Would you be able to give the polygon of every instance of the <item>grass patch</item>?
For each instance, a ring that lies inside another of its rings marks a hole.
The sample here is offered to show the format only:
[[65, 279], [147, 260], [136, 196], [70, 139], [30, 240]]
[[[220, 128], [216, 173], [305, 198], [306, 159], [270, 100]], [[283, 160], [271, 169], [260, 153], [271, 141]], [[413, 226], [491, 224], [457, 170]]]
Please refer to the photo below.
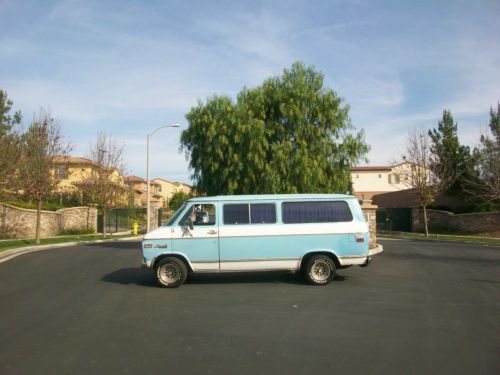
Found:
[[454, 235], [442, 234], [429, 234], [429, 237], [425, 237], [425, 234], [417, 233], [395, 232], [380, 232], [376, 234], [381, 237], [388, 237], [408, 239], [412, 239], [427, 240], [431, 241], [434, 240], [444, 241], [467, 242], [493, 244], [500, 245], [500, 238], [484, 237], [475, 236], [469, 235], [460, 235], [452, 234]]
[[[66, 236], [55, 237], [49, 238], [42, 238], [39, 245], [59, 244], [59, 243], [87, 241], [99, 240], [103, 239], [101, 234], [94, 234], [90, 235]], [[0, 241], [0, 252], [6, 250], [31, 246], [37, 245], [35, 239], [16, 240], [14, 239], [12, 240], [4, 240]], [[129, 237], [132, 235], [130, 234], [126, 234], [122, 235], [115, 235], [113, 236], [107, 235], [105, 239]]]

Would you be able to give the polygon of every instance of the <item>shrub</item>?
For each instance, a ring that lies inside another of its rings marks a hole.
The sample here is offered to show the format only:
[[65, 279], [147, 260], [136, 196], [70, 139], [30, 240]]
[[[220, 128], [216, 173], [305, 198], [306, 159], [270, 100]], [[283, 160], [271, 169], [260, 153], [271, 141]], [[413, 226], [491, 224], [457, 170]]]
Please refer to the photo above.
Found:
[[94, 234], [96, 229], [92, 228], [80, 227], [82, 228], [69, 228], [62, 231], [61, 232], [60, 234], [63, 235], [77, 235], [90, 234]]

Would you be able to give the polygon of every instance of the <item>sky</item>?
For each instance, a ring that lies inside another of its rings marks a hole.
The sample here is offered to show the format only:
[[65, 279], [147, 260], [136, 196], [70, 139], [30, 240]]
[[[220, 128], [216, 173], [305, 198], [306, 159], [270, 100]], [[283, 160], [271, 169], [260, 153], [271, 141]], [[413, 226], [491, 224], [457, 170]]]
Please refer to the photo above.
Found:
[[473, 146], [477, 144], [481, 133], [488, 131], [489, 111], [500, 99], [500, 0], [380, 1], [357, 0], [223, 1], [185, 1], [0, 0], [0, 86], [14, 102], [13, 109], [23, 112], [25, 128], [41, 107], [48, 109], [61, 124], [65, 135], [72, 142], [74, 156], [88, 156], [91, 143], [99, 132], [105, 131], [125, 147], [126, 173], [146, 177], [146, 135], [163, 125], [179, 123], [181, 128], [164, 128], [153, 135], [151, 146], [151, 176], [191, 183], [186, 156], [178, 151], [180, 134], [188, 125], [185, 116], [194, 105], [214, 94], [224, 94], [233, 97], [244, 87], [258, 86], [267, 78], [279, 75], [298, 60], [324, 73], [326, 86], [334, 90], [350, 108], [351, 121], [357, 130], [364, 130], [372, 151], [368, 154], [369, 165], [387, 165], [403, 150], [407, 133], [413, 127], [435, 128], [445, 109], [451, 110], [457, 124], [461, 143]]

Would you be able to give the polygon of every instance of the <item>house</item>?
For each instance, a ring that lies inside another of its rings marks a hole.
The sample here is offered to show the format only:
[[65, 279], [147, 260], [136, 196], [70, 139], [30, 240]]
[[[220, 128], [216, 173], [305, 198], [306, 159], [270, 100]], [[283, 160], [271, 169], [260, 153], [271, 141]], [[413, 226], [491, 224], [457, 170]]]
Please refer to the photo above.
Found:
[[405, 173], [409, 167], [411, 169], [411, 164], [407, 162], [391, 166], [360, 166], [351, 168], [351, 177], [353, 193], [361, 199], [371, 199], [375, 195], [383, 193], [405, 190], [411, 188], [411, 185], [409, 179], [409, 173]]
[[[85, 190], [85, 186], [89, 185], [91, 177], [98, 167], [96, 163], [90, 159], [79, 157], [67, 156], [54, 158], [54, 173], [58, 183], [54, 192], [62, 194], [65, 193], [81, 192]], [[118, 202], [122, 205], [129, 205], [145, 207], [147, 199], [147, 183], [145, 179], [133, 175], [125, 177], [117, 170], [110, 171], [109, 177], [113, 182], [119, 192]], [[192, 193], [192, 187], [187, 184], [176, 182], [171, 182], [164, 179], [158, 178], [150, 181], [151, 202], [157, 201], [163, 207], [167, 207], [170, 199], [175, 193], [181, 191], [187, 194]]]
[[[54, 174], [58, 182], [54, 192], [59, 194], [78, 192], [82, 193], [88, 187], [92, 184], [92, 180], [96, 175], [99, 168], [98, 164], [91, 160], [83, 157], [64, 156], [54, 158]], [[105, 174], [113, 186], [117, 193], [117, 202], [122, 204], [126, 203], [128, 190], [123, 176], [117, 169], [107, 171], [110, 173]]]
[[[125, 179], [131, 191], [132, 198], [130, 203], [135, 206], [146, 206], [147, 200], [147, 182], [145, 179], [132, 175], [125, 178]], [[161, 194], [161, 185], [154, 181], [150, 181], [150, 201], [154, 201], [159, 202], [162, 207], [164, 204], [163, 196]]]
[[173, 195], [178, 192], [182, 192], [185, 194], [190, 194], [193, 190], [191, 186], [183, 183], [177, 182], [172, 182], [161, 178], [157, 178], [152, 181], [159, 185], [159, 193], [162, 197], [163, 201], [163, 207], [167, 207], [170, 200]]
[[[413, 188], [411, 180], [419, 173], [421, 177], [425, 174], [431, 174], [430, 170], [423, 167], [419, 167], [409, 162], [404, 162], [390, 166], [369, 166], [355, 167], [351, 168], [351, 177], [353, 185], [353, 194], [357, 196], [359, 200], [370, 200], [379, 207], [386, 208], [418, 207], [419, 203], [417, 190]], [[455, 208], [462, 207], [465, 203], [463, 197], [453, 196], [449, 196], [445, 194], [439, 194], [435, 199], [432, 206], [441, 207]]]

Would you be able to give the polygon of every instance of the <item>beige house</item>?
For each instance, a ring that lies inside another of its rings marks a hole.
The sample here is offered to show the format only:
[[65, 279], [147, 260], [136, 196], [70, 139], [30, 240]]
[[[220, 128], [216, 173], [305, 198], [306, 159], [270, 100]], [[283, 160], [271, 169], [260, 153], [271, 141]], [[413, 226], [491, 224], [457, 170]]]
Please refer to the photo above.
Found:
[[158, 192], [162, 197], [162, 206], [167, 207], [170, 200], [172, 196], [176, 193], [181, 191], [186, 194], [190, 194], [193, 190], [191, 186], [183, 183], [177, 182], [172, 182], [161, 178], [157, 178], [152, 181], [160, 186]]
[[[138, 206], [145, 207], [147, 202], [147, 181], [139, 177], [131, 175], [133, 176], [127, 176], [125, 179], [131, 191], [133, 203], [134, 206]], [[162, 207], [164, 202], [161, 193], [161, 186], [154, 181], [150, 181], [150, 202], [159, 202]]]
[[404, 190], [411, 188], [410, 176], [409, 169], [412, 168], [412, 164], [408, 162], [390, 166], [371, 166], [351, 167], [351, 179], [353, 186], [353, 192], [360, 198], [370, 199], [375, 195], [382, 193], [392, 192]]

